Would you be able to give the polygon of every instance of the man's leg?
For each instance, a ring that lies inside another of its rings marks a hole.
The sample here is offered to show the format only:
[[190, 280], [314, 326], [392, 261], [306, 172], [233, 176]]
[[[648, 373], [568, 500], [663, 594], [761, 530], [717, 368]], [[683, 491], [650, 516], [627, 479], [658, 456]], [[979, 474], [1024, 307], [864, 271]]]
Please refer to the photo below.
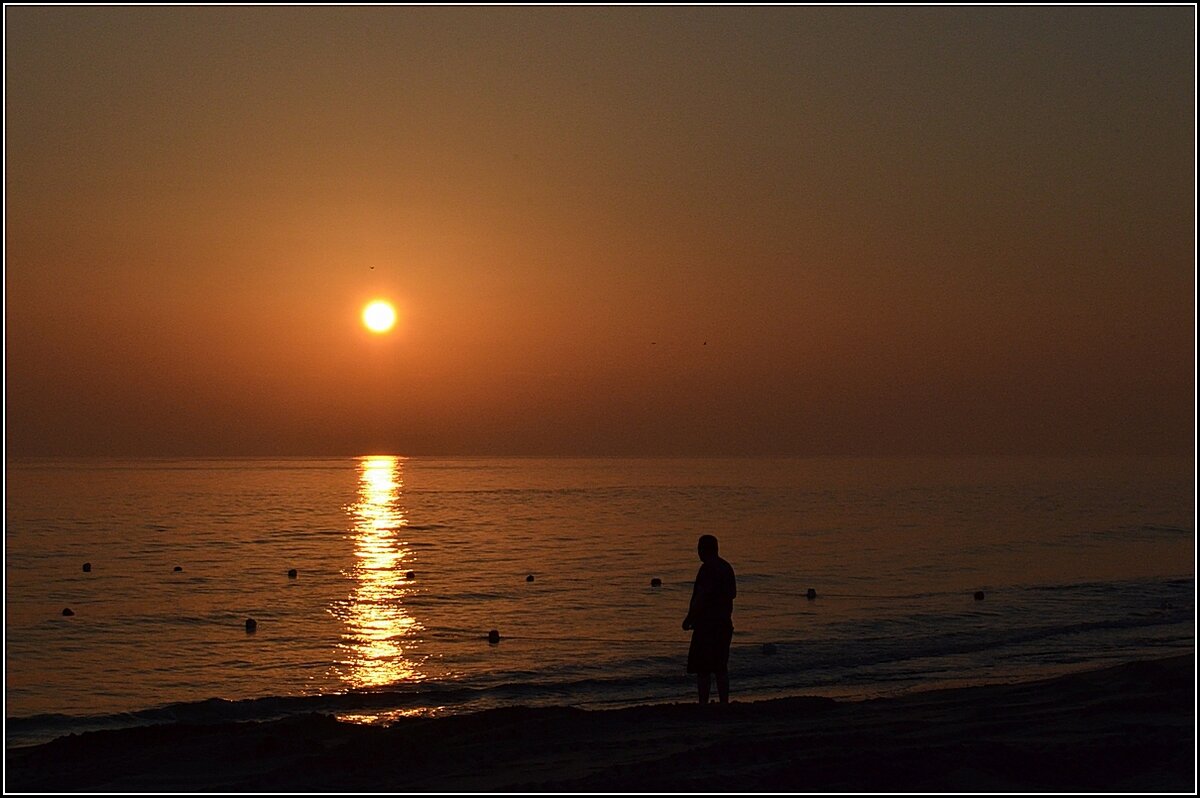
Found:
[[707, 704], [709, 700], [710, 688], [710, 674], [706, 672], [697, 673], [697, 682], [699, 699], [699, 703], [703, 705]]
[[720, 704], [727, 704], [729, 696], [729, 679], [727, 670], [724, 669], [716, 671], [715, 676]]

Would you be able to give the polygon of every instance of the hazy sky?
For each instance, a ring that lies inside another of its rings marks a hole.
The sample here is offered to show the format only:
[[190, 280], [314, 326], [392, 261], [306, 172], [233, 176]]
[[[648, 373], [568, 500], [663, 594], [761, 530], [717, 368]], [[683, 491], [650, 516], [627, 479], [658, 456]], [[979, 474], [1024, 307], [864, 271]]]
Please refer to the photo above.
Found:
[[[1194, 439], [1195, 331], [1195, 7], [818, 8], [5, 7], [5, 405], [8, 454], [788, 454], [1191, 453]], [[360, 308], [377, 295], [393, 300], [402, 318], [390, 335], [364, 330]]]

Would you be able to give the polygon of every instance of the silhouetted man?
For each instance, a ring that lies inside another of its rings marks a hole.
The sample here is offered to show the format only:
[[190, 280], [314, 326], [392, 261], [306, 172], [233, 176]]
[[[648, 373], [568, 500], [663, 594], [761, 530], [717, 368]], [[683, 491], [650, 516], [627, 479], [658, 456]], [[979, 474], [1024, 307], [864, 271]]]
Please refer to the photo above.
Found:
[[696, 577], [688, 614], [682, 625], [683, 630], [693, 630], [686, 672], [697, 674], [699, 704], [708, 704], [712, 677], [715, 673], [720, 703], [727, 704], [729, 689], [727, 666], [733, 630], [732, 619], [733, 601], [736, 596], [736, 582], [734, 572], [730, 564], [718, 555], [718, 541], [713, 535], [704, 535], [699, 538], [697, 550], [702, 563]]

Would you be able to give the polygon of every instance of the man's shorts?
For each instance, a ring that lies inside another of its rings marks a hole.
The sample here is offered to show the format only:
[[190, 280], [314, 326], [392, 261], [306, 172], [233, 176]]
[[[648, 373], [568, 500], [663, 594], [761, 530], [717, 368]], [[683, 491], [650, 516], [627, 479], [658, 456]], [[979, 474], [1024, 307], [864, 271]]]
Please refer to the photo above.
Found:
[[725, 672], [727, 668], [733, 630], [732, 621], [721, 621], [694, 626], [687, 662], [687, 673], [710, 673]]

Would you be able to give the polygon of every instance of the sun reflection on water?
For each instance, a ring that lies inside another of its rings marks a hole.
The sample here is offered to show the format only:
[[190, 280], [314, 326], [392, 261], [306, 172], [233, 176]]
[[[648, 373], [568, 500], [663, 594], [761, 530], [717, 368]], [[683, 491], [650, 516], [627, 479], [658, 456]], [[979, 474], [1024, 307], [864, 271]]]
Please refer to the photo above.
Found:
[[341, 665], [337, 670], [340, 678], [354, 688], [369, 688], [424, 679], [419, 660], [405, 651], [418, 642], [423, 627], [406, 610], [404, 599], [416, 591], [406, 574], [413, 564], [404, 528], [407, 524], [402, 503], [403, 477], [403, 458], [388, 456], [371, 456], [360, 459], [358, 501], [347, 508], [352, 521], [355, 560], [348, 573], [355, 583], [351, 595], [334, 610], [344, 622]]

